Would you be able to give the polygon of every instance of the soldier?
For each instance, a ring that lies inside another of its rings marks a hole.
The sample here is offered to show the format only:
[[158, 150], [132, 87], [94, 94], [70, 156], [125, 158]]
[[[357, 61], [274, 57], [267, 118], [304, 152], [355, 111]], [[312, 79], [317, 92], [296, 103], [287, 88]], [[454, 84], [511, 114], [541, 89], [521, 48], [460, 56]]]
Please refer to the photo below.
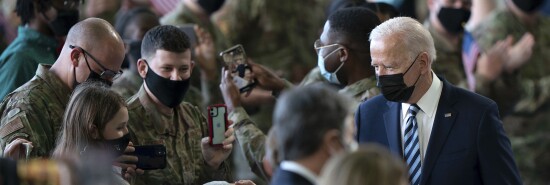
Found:
[[454, 1], [446, 0], [428, 0], [427, 2], [429, 10], [429, 17], [424, 21], [424, 25], [433, 37], [437, 55], [434, 62], [438, 64], [433, 66], [433, 69], [436, 74], [443, 77], [451, 83], [460, 87], [466, 88], [466, 78], [462, 63], [462, 53], [461, 48], [462, 36], [464, 29], [463, 25], [468, 21], [470, 14], [470, 10], [472, 5], [471, 0], [458, 0]]
[[[380, 23], [375, 13], [366, 8], [351, 8], [343, 9], [334, 13], [327, 20], [320, 38], [314, 45], [314, 49], [317, 51], [319, 60], [319, 69], [322, 69], [323, 78], [332, 83], [336, 83], [344, 87], [337, 92], [355, 98], [356, 102], [360, 102], [379, 94], [374, 78], [374, 69], [369, 65], [370, 57], [368, 37], [368, 33]], [[265, 136], [249, 118], [247, 113], [243, 109], [237, 92], [231, 89], [232, 85], [229, 75], [224, 75], [221, 85], [222, 93], [227, 106], [231, 109], [230, 118], [236, 123], [234, 127], [236, 131], [237, 140], [255, 173], [262, 176], [266, 176], [261, 167], [262, 162], [265, 154], [263, 147]], [[252, 69], [260, 86], [266, 89], [271, 89], [275, 94], [292, 85], [288, 82], [279, 78], [271, 71], [262, 66], [252, 63]], [[357, 104], [350, 104], [350, 109], [355, 110]]]
[[39, 63], [43, 63], [51, 65], [55, 62], [57, 55], [56, 49], [59, 45], [55, 37], [64, 37], [72, 26], [78, 22], [78, 6], [81, 0], [69, 0], [65, 1], [59, 0], [17, 0], [15, 11], [22, 21], [22, 25], [18, 29], [18, 36], [6, 49], [0, 57], [0, 85], [2, 88], [0, 91], [0, 99], [3, 99], [6, 95], [25, 83], [33, 77]]
[[[483, 63], [479, 60], [477, 72], [476, 91], [494, 99], [498, 103], [502, 114], [509, 114], [502, 120], [506, 130], [509, 133], [513, 148], [518, 160], [518, 165], [526, 184], [545, 184], [550, 182], [549, 170], [550, 160], [547, 156], [550, 149], [550, 143], [548, 137], [550, 130], [548, 122], [550, 118], [550, 77], [548, 73], [550, 66], [548, 60], [550, 56], [550, 36], [547, 31], [550, 27], [550, 19], [540, 15], [537, 11], [545, 1], [537, 0], [506, 0], [506, 9], [494, 12], [472, 32], [479, 46], [482, 53], [481, 57], [487, 56], [493, 60]], [[493, 78], [482, 78], [481, 67], [492, 70]], [[500, 44], [505, 52], [494, 53], [491, 48]]]
[[109, 23], [101, 19], [90, 18], [76, 24], [70, 30], [66, 41], [61, 51], [60, 56], [53, 65], [39, 64], [35, 77], [13, 92], [7, 95], [0, 105], [1, 122], [0, 127], [0, 146], [2, 150], [11, 142], [18, 138], [32, 142], [33, 148], [28, 157], [48, 157], [54, 148], [56, 139], [60, 129], [63, 114], [70, 95], [75, 86], [87, 80], [100, 80], [108, 84], [121, 73], [120, 67], [124, 56], [124, 45], [120, 37]]
[[145, 36], [142, 43], [142, 58], [137, 61], [139, 74], [144, 80], [143, 84], [137, 94], [128, 99], [129, 119], [128, 123], [131, 141], [136, 145], [157, 144], [162, 144], [166, 146], [167, 163], [168, 167], [164, 169], [147, 171], [136, 179], [136, 184], [140, 185], [149, 184], [200, 184], [214, 180], [228, 180], [232, 175], [225, 161], [231, 152], [234, 139], [232, 127], [225, 134], [226, 138], [223, 143], [223, 147], [216, 148], [208, 144], [206, 119], [195, 105], [182, 101], [189, 87], [190, 76], [194, 65], [191, 61], [191, 56], [189, 38], [177, 27], [167, 25], [165, 26], [158, 26], [148, 31]]
[[200, 87], [204, 103], [200, 104], [208, 105], [214, 103], [218, 103], [222, 101], [221, 95], [217, 88], [219, 68], [222, 61], [216, 56], [219, 52], [223, 51], [231, 46], [229, 42], [218, 28], [217, 26], [212, 23], [211, 16], [221, 8], [224, 4], [226, 0], [182, 0], [175, 9], [161, 18], [161, 24], [166, 25], [172, 25], [179, 26], [187, 24], [196, 24], [195, 32], [198, 38], [199, 46], [200, 47], [194, 48], [194, 59], [200, 67], [195, 69], [191, 82], [193, 87]]

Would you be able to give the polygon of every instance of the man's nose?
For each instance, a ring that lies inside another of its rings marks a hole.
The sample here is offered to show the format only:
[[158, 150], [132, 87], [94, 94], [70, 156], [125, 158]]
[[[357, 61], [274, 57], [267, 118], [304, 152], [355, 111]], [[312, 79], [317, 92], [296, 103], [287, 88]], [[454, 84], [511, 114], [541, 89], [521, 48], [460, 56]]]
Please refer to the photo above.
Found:
[[174, 81], [179, 81], [183, 80], [183, 75], [185, 74], [179, 73], [180, 72], [176, 69], [175, 69], [171, 72], [171, 76], [170, 79]]

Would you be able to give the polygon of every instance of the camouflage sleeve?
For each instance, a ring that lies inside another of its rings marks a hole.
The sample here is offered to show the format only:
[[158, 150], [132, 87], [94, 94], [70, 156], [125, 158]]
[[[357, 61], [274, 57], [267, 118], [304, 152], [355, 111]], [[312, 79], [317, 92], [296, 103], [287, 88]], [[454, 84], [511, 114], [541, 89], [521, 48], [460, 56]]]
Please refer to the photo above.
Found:
[[266, 135], [249, 119], [243, 119], [242, 121], [238, 122], [234, 125], [236, 139], [239, 147], [242, 151], [246, 158], [252, 171], [257, 175], [265, 180], [269, 180], [263, 167], [263, 160], [265, 156], [265, 145]]
[[505, 12], [494, 12], [473, 30], [472, 34], [478, 44], [479, 48], [482, 53], [486, 51], [493, 46], [496, 42], [500, 40], [505, 39], [508, 33], [505, 25], [506, 25], [508, 21]]
[[27, 102], [28, 99], [21, 99], [11, 96], [7, 96], [4, 102], [2, 102], [0, 110], [1, 110], [2, 116], [0, 126], [0, 146], [2, 150], [12, 141], [17, 138], [22, 138], [32, 142], [33, 148], [27, 158], [44, 157], [48, 157], [55, 146], [55, 141], [57, 136], [47, 119], [48, 115], [44, 112], [38, 112], [34, 110], [48, 110], [47, 106], [40, 103], [40, 101], [32, 102]]

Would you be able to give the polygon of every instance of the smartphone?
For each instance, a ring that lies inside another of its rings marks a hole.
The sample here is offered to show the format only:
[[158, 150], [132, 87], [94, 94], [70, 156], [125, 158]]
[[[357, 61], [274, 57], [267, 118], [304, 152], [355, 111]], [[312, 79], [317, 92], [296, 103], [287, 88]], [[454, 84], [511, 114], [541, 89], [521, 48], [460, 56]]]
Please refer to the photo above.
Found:
[[134, 149], [136, 150], [128, 155], [133, 155], [138, 157], [138, 161], [136, 164], [137, 168], [145, 170], [165, 169], [163, 168], [165, 168], [167, 164], [166, 157], [166, 147], [163, 145], [138, 145], [133, 147], [136, 148]]
[[255, 80], [251, 76], [252, 70], [248, 63], [247, 64], [247, 59], [246, 54], [242, 45], [238, 44], [220, 53], [223, 60], [227, 69], [231, 71], [233, 78], [233, 80], [236, 85], [241, 93], [249, 91], [256, 85]]
[[196, 24], [184, 24], [180, 26], [177, 27], [181, 30], [189, 37], [190, 45], [192, 58], [195, 58], [194, 48], [198, 45], [198, 39], [194, 28]]
[[228, 128], [227, 114], [227, 109], [225, 105], [221, 104], [218, 104], [214, 105], [208, 106], [208, 118], [210, 145], [215, 146], [221, 147], [223, 146], [223, 142], [225, 139], [225, 133]]

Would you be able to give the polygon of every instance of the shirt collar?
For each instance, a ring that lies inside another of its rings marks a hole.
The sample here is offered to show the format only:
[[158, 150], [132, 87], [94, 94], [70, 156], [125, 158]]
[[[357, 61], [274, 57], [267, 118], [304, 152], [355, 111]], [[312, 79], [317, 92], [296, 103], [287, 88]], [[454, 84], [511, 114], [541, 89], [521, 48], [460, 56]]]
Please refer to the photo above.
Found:
[[[442, 82], [436, 75], [432, 70], [432, 82], [428, 90], [420, 99], [417, 103], [416, 103], [419, 107], [425, 114], [431, 118], [433, 118], [435, 115], [437, 108], [438, 103], [441, 95], [442, 89]], [[406, 115], [408, 108], [411, 105], [407, 103], [402, 103], [402, 109], [404, 113], [404, 115]]]
[[351, 95], [352, 97], [356, 97], [363, 94], [366, 91], [373, 87], [376, 87], [376, 82], [373, 78], [369, 77], [367, 78], [365, 78], [347, 86], [339, 90], [339, 93], [343, 93]]
[[302, 165], [296, 162], [292, 161], [282, 161], [280, 165], [280, 168], [283, 170], [289, 171], [300, 175], [309, 181], [314, 184], [317, 184], [317, 175]]

